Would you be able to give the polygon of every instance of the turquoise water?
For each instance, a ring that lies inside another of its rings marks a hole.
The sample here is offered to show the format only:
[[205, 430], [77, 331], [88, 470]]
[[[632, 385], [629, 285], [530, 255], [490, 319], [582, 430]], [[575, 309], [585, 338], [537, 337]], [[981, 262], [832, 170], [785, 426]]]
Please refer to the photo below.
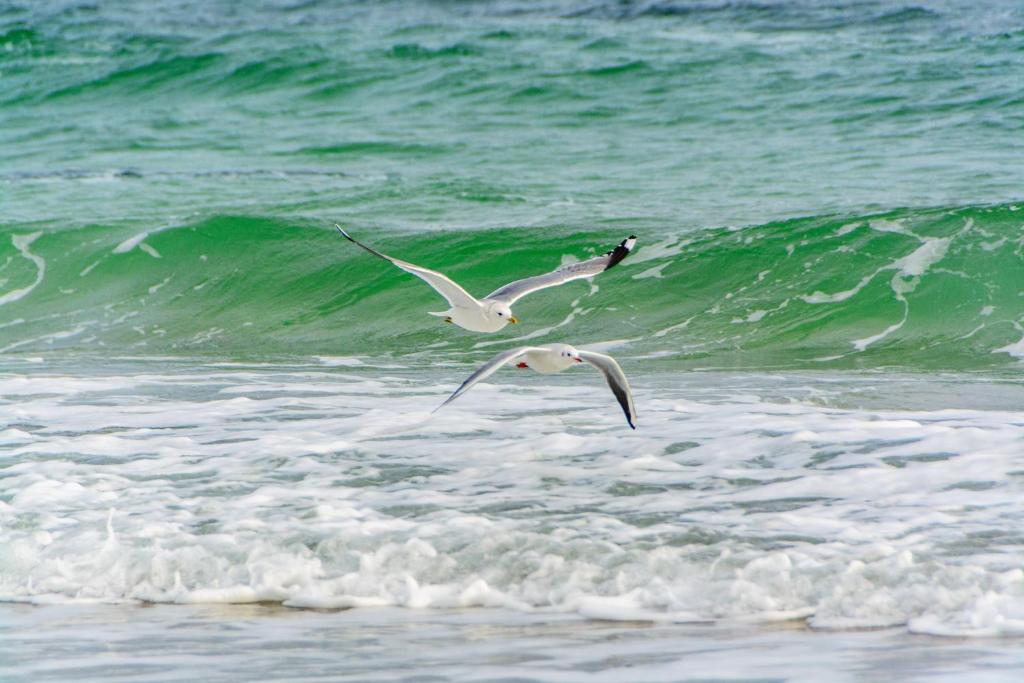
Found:
[[[370, 355], [430, 363], [438, 352], [459, 359], [498, 346], [560, 337], [580, 343], [628, 345], [632, 354], [668, 368], [900, 368], [917, 370], [1014, 371], [1024, 353], [1024, 302], [1020, 288], [1024, 248], [1016, 205], [949, 209], [903, 209], [870, 216], [792, 219], [739, 230], [709, 229], [675, 235], [639, 230], [646, 244], [620, 266], [588, 284], [578, 282], [530, 296], [515, 306], [522, 324], [485, 338], [447, 326], [426, 312], [445, 309], [443, 300], [419, 281], [343, 242], [336, 232], [282, 219], [219, 217], [172, 229], [123, 233], [93, 226], [55, 232], [12, 233], [25, 248], [8, 257], [6, 270], [24, 295], [5, 304], [4, 352], [29, 353], [56, 348], [88, 353], [222, 355], [251, 359], [287, 355]], [[541, 273], [558, 266], [564, 256], [582, 258], [614, 245], [626, 231], [554, 228], [503, 228], [393, 237], [364, 228], [380, 248], [446, 272], [480, 297], [524, 273]]]
[[[973, 369], [1010, 364], [1022, 353], [1020, 194], [1024, 153], [1019, 75], [1024, 67], [1024, 13], [1015, 3], [798, 3], [673, 3], [267, 4], [244, 10], [229, 3], [172, 3], [143, 13], [131, 3], [6, 7], [0, 38], [0, 93], [3, 207], [0, 248], [4, 325], [0, 349], [23, 352], [56, 347], [88, 352], [228, 354], [361, 352], [368, 338], [378, 352], [401, 355], [431, 342], [466, 351], [475, 341], [419, 314], [436, 304], [433, 293], [342, 243], [329, 229], [335, 221], [400, 256], [446, 271], [480, 294], [525, 272], [544, 272], [566, 257], [581, 258], [636, 232], [641, 249], [592, 296], [582, 284], [536, 296], [520, 306], [531, 331], [561, 324], [575, 299], [577, 314], [558, 331], [581, 343], [629, 337], [640, 350], [692, 366], [812, 366], [824, 357], [841, 366]], [[37, 235], [22, 251], [11, 238]], [[913, 265], [902, 261], [930, 243]], [[375, 314], [394, 310], [400, 323]]]
[[[194, 678], [194, 652], [218, 643], [218, 680], [243, 680], [255, 662], [275, 680], [324, 676], [411, 681], [423, 668], [444, 679], [609, 680], [705, 680], [859, 681], [901, 670], [906, 680], [1019, 680], [1024, 591], [1020, 560], [1024, 458], [1024, 195], [1024, 10], [1018, 2], [308, 2], [0, 3], [0, 601], [0, 630], [20, 638], [0, 667], [4, 680]], [[355, 248], [333, 230], [336, 222], [380, 250], [451, 275], [473, 294], [604, 251], [634, 233], [637, 250], [609, 273], [531, 295], [514, 305], [521, 324], [481, 337], [427, 316], [444, 305], [422, 282]], [[638, 431], [628, 430], [600, 375], [583, 367], [552, 377], [502, 370], [442, 412], [430, 413], [477, 364], [510, 345], [563, 341], [615, 355], [637, 394]], [[62, 661], [41, 666], [55, 639], [66, 644]], [[159, 644], [189, 625], [176, 655]], [[97, 637], [120, 643], [102, 666]], [[369, 665], [349, 662], [363, 647], [378, 655]], [[365, 641], [346, 640], [353, 623], [367, 629]]]

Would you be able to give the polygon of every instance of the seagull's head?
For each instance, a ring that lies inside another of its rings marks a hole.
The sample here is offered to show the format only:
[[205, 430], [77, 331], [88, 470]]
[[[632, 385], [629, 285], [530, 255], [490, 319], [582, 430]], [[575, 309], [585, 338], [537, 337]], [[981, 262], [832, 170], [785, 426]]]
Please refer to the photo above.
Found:
[[491, 306], [491, 313], [500, 319], [505, 321], [508, 323], [516, 324], [518, 321], [512, 312], [509, 306], [505, 304], [496, 302]]
[[571, 363], [573, 362], [582, 363], [583, 361], [578, 352], [573, 346], [562, 344], [564, 345], [560, 345], [559, 356], [567, 362]]

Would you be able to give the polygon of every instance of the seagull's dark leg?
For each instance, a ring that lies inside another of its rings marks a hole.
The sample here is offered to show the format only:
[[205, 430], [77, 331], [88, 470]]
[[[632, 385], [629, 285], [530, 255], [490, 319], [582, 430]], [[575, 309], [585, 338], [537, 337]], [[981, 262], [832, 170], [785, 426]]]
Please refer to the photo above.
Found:
[[444, 322], [449, 323], [453, 323], [452, 317], [448, 316], [444, 318]]

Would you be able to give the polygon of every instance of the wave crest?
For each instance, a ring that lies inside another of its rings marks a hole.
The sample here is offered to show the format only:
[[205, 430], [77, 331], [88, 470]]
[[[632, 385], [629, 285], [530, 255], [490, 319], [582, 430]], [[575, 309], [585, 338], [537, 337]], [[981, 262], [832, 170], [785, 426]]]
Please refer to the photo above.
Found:
[[[996, 366], [1012, 361], [1024, 335], [1018, 280], [1024, 254], [1016, 205], [892, 211], [884, 214], [800, 218], [741, 229], [715, 229], [669, 236], [643, 234], [635, 255], [591, 284], [575, 283], [535, 295], [517, 304], [516, 313], [531, 327], [514, 332], [586, 343], [630, 345], [630, 353], [691, 366], [794, 367], [848, 366], [968, 369]], [[33, 242], [33, 252], [47, 263], [46, 276], [25, 296], [7, 302], [10, 315], [25, 321], [3, 328], [0, 348], [34, 351], [57, 346], [88, 350], [98, 347], [167, 352], [357, 354], [370, 349], [399, 356], [427, 346], [463, 353], [515, 341], [510, 331], [488, 340], [451, 330], [425, 315], [437, 296], [419, 281], [351, 248], [328, 229], [268, 218], [223, 216], [167, 230], [133, 234], [101, 226], [44, 234]], [[620, 239], [618, 232], [531, 231], [531, 240], [523, 240], [521, 231], [508, 229], [413, 235], [361, 233], [385, 252], [443, 271], [480, 295], [523, 274], [553, 269], [565, 258], [583, 258]], [[10, 271], [0, 297], [30, 285], [35, 272]], [[0, 232], [3, 251], [13, 257], [22, 230]]]

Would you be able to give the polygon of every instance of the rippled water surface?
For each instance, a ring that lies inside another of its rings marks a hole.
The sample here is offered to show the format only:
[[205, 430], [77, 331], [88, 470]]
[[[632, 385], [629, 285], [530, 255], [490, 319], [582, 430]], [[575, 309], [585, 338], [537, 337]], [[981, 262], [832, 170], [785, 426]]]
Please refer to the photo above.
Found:
[[[302, 2], [0, 2], [0, 679], [7, 680], [682, 680], [821, 681], [1018, 681], [1023, 674], [1024, 570], [1021, 563], [1024, 459], [1024, 196], [1023, 12], [1018, 2], [792, 0], [761, 2]], [[518, 325], [482, 338], [425, 315], [441, 302], [420, 282], [342, 241], [334, 222], [384, 251], [449, 274], [474, 294], [599, 253], [635, 233], [638, 249], [612, 271], [517, 301]], [[506, 368], [439, 413], [430, 412], [478, 365], [505, 347], [556, 341], [615, 355], [636, 391], [638, 430], [630, 431], [600, 375], [585, 365], [552, 377]]]
[[[99, 606], [88, 611], [60, 606], [7, 610], [19, 628], [4, 627], [0, 651], [8, 668], [17, 667], [22, 673], [6, 680], [81, 680], [210, 681], [263, 680], [286, 681], [333, 680], [384, 681], [682, 681], [821, 681], [823, 671], [835, 681], [912, 681], [1013, 680], [1021, 668], [1017, 649], [973, 641], [932, 639], [888, 631], [808, 633], [798, 626], [720, 626], [596, 621], [557, 615], [528, 615], [488, 609], [411, 611], [382, 608], [316, 613], [259, 605], [175, 606], [129, 610], [115, 606]], [[102, 665], [91, 657], [97, 636], [104, 640]], [[44, 646], [58, 657], [36, 658], [26, 655]]]

